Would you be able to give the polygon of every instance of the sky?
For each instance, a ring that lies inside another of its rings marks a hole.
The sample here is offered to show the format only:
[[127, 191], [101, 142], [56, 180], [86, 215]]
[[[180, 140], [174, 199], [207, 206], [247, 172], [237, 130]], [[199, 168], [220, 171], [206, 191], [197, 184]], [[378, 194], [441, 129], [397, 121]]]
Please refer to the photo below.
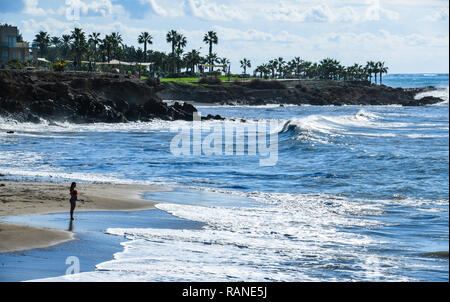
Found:
[[219, 44], [214, 46], [214, 51], [220, 56], [230, 59], [233, 72], [240, 72], [239, 60], [245, 57], [251, 60], [252, 68], [273, 58], [282, 57], [287, 61], [295, 57], [317, 62], [326, 57], [335, 58], [345, 65], [364, 64], [369, 60], [384, 61], [391, 73], [449, 73], [449, 2], [440, 0], [296, 0], [277, 1], [273, 0], [177, 0], [0, 0], [0, 23], [16, 24], [26, 41], [32, 41], [35, 34], [41, 30], [47, 31], [52, 37], [67, 34], [75, 27], [81, 27], [88, 34], [95, 31], [104, 35], [115, 31], [121, 33], [126, 44], [138, 47], [137, 38], [141, 32], [148, 31], [154, 38], [150, 49], [169, 52], [170, 47], [165, 38], [168, 31], [174, 29], [187, 36], [188, 43], [185, 50], [198, 49], [205, 55], [209, 48], [203, 41], [204, 34], [210, 30], [217, 31]]

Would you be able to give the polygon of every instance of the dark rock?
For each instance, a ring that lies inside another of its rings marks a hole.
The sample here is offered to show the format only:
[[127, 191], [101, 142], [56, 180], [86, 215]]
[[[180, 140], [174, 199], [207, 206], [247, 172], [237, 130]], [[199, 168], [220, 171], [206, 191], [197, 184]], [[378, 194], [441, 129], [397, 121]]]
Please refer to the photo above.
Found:
[[224, 120], [226, 119], [220, 116], [221, 115], [216, 115], [214, 116], [210, 114], [206, 115], [208, 116], [202, 118], [202, 120]]
[[404, 89], [372, 84], [366, 81], [349, 81], [311, 80], [295, 80], [282, 82], [281, 89], [277, 89], [276, 84], [270, 83], [280, 81], [263, 81], [259, 80], [252, 83], [230, 83], [222, 86], [204, 85], [185, 85], [168, 82], [163, 82], [164, 89], [156, 94], [166, 99], [177, 99], [185, 102], [208, 103], [235, 105], [293, 104], [330, 105], [385, 105], [396, 104], [410, 106], [419, 106], [444, 101], [436, 98], [425, 98], [421, 100], [415, 100], [414, 96], [421, 92], [436, 89], [432, 87]]
[[0, 75], [0, 114], [13, 118], [19, 121], [26, 121], [39, 123], [41, 118], [51, 121], [69, 121], [77, 123], [92, 122], [111, 122], [111, 123], [153, 119], [158, 118], [169, 120], [176, 119], [192, 120], [192, 114], [197, 110], [191, 105], [186, 103], [182, 105], [170, 106], [164, 103], [156, 93], [164, 88], [158, 80], [150, 80], [128, 79], [120, 75], [104, 74], [96, 74], [80, 72], [67, 72], [59, 73], [39, 71], [28, 72], [7, 70], [1, 70]]

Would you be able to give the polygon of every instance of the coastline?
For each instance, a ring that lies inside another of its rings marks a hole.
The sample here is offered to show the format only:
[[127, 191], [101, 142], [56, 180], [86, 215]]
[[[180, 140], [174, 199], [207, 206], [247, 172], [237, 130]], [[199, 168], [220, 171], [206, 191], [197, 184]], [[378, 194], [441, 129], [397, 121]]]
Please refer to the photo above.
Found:
[[[0, 218], [7, 216], [47, 214], [68, 212], [69, 208], [67, 183], [0, 181]], [[98, 211], [133, 211], [153, 209], [156, 203], [142, 198], [144, 192], [164, 190], [168, 190], [168, 188], [154, 186], [113, 184], [78, 183], [79, 198], [75, 212], [75, 220], [77, 212]], [[0, 253], [8, 253], [52, 246], [75, 239], [73, 233], [65, 231], [17, 225], [0, 222]]]
[[[164, 120], [182, 120], [191, 121], [197, 109], [189, 103], [214, 103], [222, 105], [266, 105], [270, 104], [287, 105], [291, 104], [298, 105], [342, 106], [347, 105], [387, 105], [420, 106], [435, 104], [445, 100], [430, 95], [416, 100], [417, 94], [436, 89], [431, 86], [420, 88], [395, 88], [363, 81], [308, 80], [303, 79], [277, 80], [268, 81], [257, 79], [243, 83], [238, 82], [215, 84], [161, 82], [151, 79], [144, 80], [132, 79], [117, 75], [82, 72], [57, 72], [0, 70], [0, 116], [23, 122], [40, 123], [42, 119], [50, 121], [66, 121], [74, 123], [118, 123], [138, 121], [149, 121], [156, 118]], [[162, 100], [177, 100], [184, 103], [176, 102], [170, 105]], [[204, 119], [221, 119], [221, 116], [208, 116]]]

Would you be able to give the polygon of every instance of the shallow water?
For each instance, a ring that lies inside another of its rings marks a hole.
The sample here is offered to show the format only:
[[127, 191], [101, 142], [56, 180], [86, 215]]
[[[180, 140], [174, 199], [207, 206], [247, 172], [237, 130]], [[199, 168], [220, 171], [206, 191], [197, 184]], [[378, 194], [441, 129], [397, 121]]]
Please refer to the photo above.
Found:
[[0, 254], [0, 281], [12, 282], [46, 278], [57, 277], [65, 274], [71, 263], [66, 263], [67, 257], [78, 257], [81, 273], [95, 270], [95, 266], [99, 263], [113, 259], [113, 254], [122, 251], [121, 243], [124, 237], [114, 236], [104, 232], [109, 227], [121, 228], [126, 227], [145, 227], [169, 229], [200, 229], [203, 224], [178, 218], [160, 210], [146, 210], [137, 212], [75, 212], [76, 221], [70, 222], [68, 213], [62, 213], [43, 215], [17, 216], [3, 217], [0, 221], [16, 224], [48, 228], [74, 232], [76, 240], [46, 248], [4, 254]]
[[[362, 281], [395, 280], [448, 281], [448, 184], [449, 147], [448, 76], [412, 76], [383, 77], [384, 82], [396, 86], [434, 85], [445, 88], [429, 94], [444, 97], [447, 101], [433, 106], [419, 107], [377, 106], [325, 106], [199, 107], [202, 114], [217, 114], [236, 119], [226, 121], [241, 130], [260, 121], [277, 121], [278, 160], [275, 166], [260, 166], [261, 155], [200, 155], [174, 156], [170, 151], [170, 142], [177, 133], [170, 131], [173, 126], [189, 126], [193, 123], [156, 121], [148, 123], [78, 125], [68, 124], [16, 124], [6, 121], [0, 122], [0, 172], [16, 179], [100, 181], [122, 183], [142, 183], [172, 185], [178, 188], [173, 192], [147, 194], [148, 199], [163, 201], [157, 208], [178, 217], [204, 224], [201, 230], [172, 230], [147, 227], [109, 227], [107, 233], [126, 237], [125, 249], [114, 256], [115, 260], [99, 264], [96, 272], [84, 274], [82, 278], [89, 280], [104, 279], [166, 281], [262, 281], [266, 280], [287, 281]], [[210, 121], [203, 124], [205, 138], [213, 126], [222, 127], [222, 121]], [[245, 151], [254, 147], [245, 139]], [[14, 134], [6, 134], [4, 130], [15, 130]]]

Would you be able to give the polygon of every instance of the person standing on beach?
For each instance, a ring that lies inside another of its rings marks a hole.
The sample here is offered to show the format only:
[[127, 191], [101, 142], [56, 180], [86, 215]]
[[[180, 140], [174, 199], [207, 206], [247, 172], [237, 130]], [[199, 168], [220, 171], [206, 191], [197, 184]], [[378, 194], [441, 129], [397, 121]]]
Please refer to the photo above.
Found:
[[76, 186], [76, 182], [72, 182], [70, 189], [70, 196], [71, 194], [70, 203], [71, 207], [70, 208], [70, 212], [71, 220], [74, 220], [73, 215], [74, 210], [76, 206], [77, 197], [78, 193], [76, 189], [75, 191]]

